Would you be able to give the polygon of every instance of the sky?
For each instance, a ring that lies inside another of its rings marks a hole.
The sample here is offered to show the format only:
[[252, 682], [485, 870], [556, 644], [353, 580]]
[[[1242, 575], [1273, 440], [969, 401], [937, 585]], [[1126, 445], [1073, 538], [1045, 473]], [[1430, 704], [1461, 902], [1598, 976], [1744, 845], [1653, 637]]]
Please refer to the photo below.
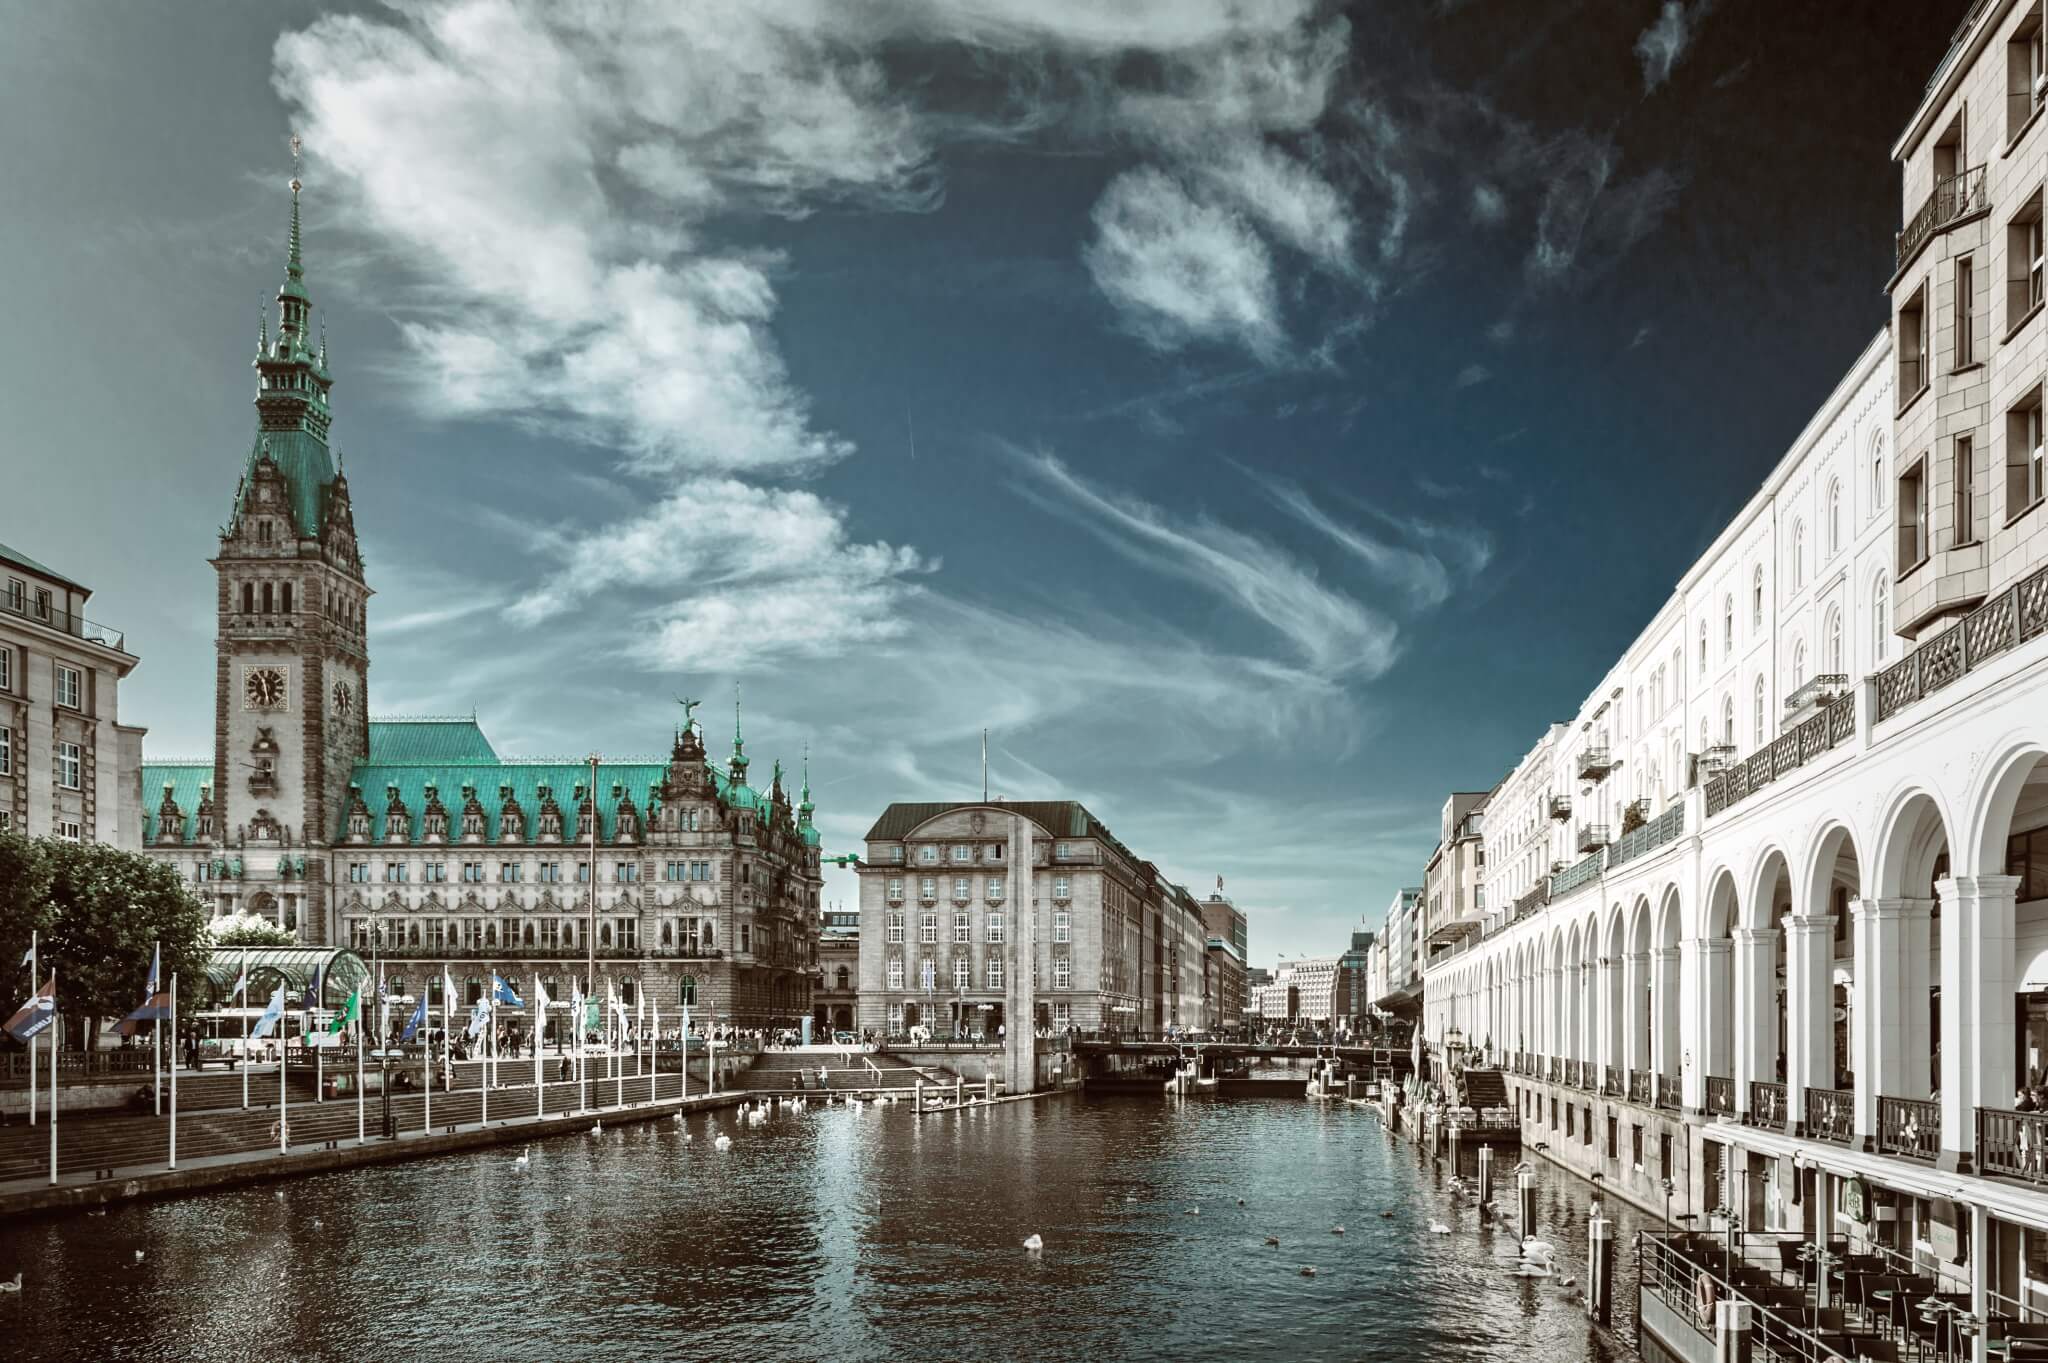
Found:
[[[0, 409], [0, 538], [96, 589], [90, 608], [142, 658], [119, 698], [153, 758], [211, 753], [214, 544], [252, 436], [256, 330], [282, 276], [293, 133], [302, 137], [307, 283], [330, 346], [336, 424], [369, 578], [372, 713], [475, 714], [503, 753], [665, 753], [682, 694], [700, 697], [714, 755], [727, 749], [736, 686], [755, 764], [808, 762], [827, 853], [850, 852], [889, 801], [978, 798], [985, 727], [992, 796], [1081, 799], [1131, 848], [1201, 895], [1220, 877], [1251, 920], [1252, 961], [1335, 952], [1422, 874], [1447, 791], [1490, 788], [1580, 698], [1760, 481], [1884, 318], [1899, 183], [1888, 153], [1965, 4], [1792, 6], [1765, 0], [1424, 0], [1347, 8], [1301, 0], [776, 0], [657, 5], [411, 0], [399, 6], [0, 0]], [[830, 872], [826, 899], [853, 901], [852, 875]]]

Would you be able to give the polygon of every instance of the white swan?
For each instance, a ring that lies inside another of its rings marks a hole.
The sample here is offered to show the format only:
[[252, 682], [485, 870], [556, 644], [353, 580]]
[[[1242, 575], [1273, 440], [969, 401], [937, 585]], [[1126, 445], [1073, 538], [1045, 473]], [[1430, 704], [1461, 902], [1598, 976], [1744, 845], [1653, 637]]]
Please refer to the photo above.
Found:
[[1440, 1221], [1432, 1220], [1429, 1227], [1430, 1232], [1436, 1234], [1450, 1234], [1452, 1229], [1448, 1224]]
[[693, 1134], [686, 1131], [683, 1135], [682, 1140], [687, 1144], [693, 1142]]
[[1300, 1276], [1312, 1278], [1317, 1275], [1317, 1270], [1311, 1266], [1303, 1266], [1300, 1270]]
[[1186, 1214], [1190, 1216], [1200, 1216], [1200, 1210], [1198, 1206], [1196, 1207], [1191, 1207], [1187, 1210]]
[[1545, 1261], [1552, 1259], [1555, 1254], [1555, 1248], [1552, 1244], [1533, 1237], [1528, 1237], [1521, 1242], [1521, 1252], [1525, 1258], [1538, 1259]]
[[529, 1166], [530, 1160], [528, 1151], [522, 1151], [516, 1158], [514, 1162], [516, 1167], [523, 1170]]
[[145, 1258], [145, 1250], [138, 1249], [134, 1251], [135, 1262], [141, 1263]]
[[601, 1119], [597, 1119], [594, 1124], [590, 1134], [593, 1136], [601, 1136], [603, 1132], [603, 1128]]
[[722, 1151], [731, 1149], [732, 1141], [728, 1135], [720, 1134], [714, 1143], [715, 1147]]
[[1341, 1224], [1334, 1226], [1331, 1230], [1330, 1234], [1340, 1236], [1345, 1234], [1345, 1228]]
[[1023, 1247], [1027, 1252], [1036, 1253], [1043, 1249], [1043, 1242], [1040, 1234], [1034, 1233], [1023, 1241]]
[[0, 1293], [18, 1293], [22, 1290], [23, 1278], [22, 1272], [18, 1271], [11, 1281], [0, 1281]]

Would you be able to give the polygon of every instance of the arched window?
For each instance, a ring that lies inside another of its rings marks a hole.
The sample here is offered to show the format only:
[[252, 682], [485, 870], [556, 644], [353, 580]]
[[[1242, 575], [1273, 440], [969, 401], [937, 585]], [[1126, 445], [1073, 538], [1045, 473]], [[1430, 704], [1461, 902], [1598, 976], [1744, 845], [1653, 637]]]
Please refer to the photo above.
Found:
[[1708, 641], [1709, 637], [1707, 621], [1702, 620], [1699, 628], [1698, 665], [1701, 676], [1705, 677], [1709, 662]]
[[1699, 728], [1699, 750], [1702, 754], [1710, 746], [1708, 720], [1702, 716]]
[[682, 977], [680, 988], [680, 1001], [685, 1006], [695, 1006], [697, 1002], [697, 982], [693, 975], [686, 975]]
[[1722, 742], [1727, 745], [1732, 746], [1734, 742], [1734, 734], [1735, 714], [1732, 697], [1724, 697], [1723, 709]]
[[1760, 630], [1763, 624], [1764, 600], [1764, 577], [1761, 564], [1753, 568], [1752, 583], [1752, 627]]
[[1755, 683], [1753, 694], [1753, 715], [1754, 743], [1756, 747], [1761, 748], [1765, 741], [1766, 709], [1766, 691], [1763, 677], [1758, 677]]
[[1875, 664], [1881, 664], [1886, 661], [1891, 630], [1889, 619], [1888, 586], [1881, 569], [1874, 583], [1872, 601], [1872, 657]]
[[1724, 656], [1732, 655], [1734, 643], [1734, 610], [1732, 593], [1724, 598]]
[[1795, 591], [1803, 587], [1805, 580], [1805, 535], [1803, 521], [1795, 522], [1792, 539], [1791, 578], [1791, 587]]
[[1847, 675], [1844, 663], [1841, 614], [1839, 608], [1831, 607], [1828, 612], [1824, 626], [1824, 666], [1831, 675]]
[[1831, 557], [1840, 552], [1842, 546], [1841, 531], [1841, 492], [1839, 480], [1830, 482], [1826, 499], [1826, 517], [1827, 551]]
[[1887, 504], [1887, 485], [1884, 435], [1880, 432], [1873, 437], [1870, 459], [1870, 516], [1876, 516]]
[[849, 971], [847, 967], [842, 965], [835, 971], [835, 988], [839, 991], [846, 991], [849, 987]]
[[1794, 645], [1791, 678], [1791, 688], [1795, 692], [1807, 682], [1807, 650], [1802, 640]]

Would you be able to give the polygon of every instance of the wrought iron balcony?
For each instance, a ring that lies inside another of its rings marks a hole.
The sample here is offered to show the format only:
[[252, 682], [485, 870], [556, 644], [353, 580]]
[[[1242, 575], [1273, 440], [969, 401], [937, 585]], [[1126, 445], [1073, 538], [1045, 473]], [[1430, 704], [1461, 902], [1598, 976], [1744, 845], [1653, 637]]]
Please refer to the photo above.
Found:
[[1941, 1122], [1938, 1102], [1880, 1096], [1878, 1100], [1878, 1126], [1879, 1148], [1883, 1153], [1928, 1161], [1936, 1160], [1940, 1149]]
[[1749, 1087], [1749, 1107], [1746, 1119], [1748, 1124], [1772, 1130], [1784, 1130], [1788, 1113], [1786, 1084], [1767, 1081], [1751, 1081]]
[[2048, 1114], [1979, 1108], [1976, 1117], [1976, 1152], [1981, 1171], [1986, 1174], [2020, 1179], [2036, 1184], [2048, 1184]]
[[1805, 1098], [1805, 1135], [1811, 1139], [1824, 1140], [1846, 1145], [1854, 1142], [1854, 1093], [1847, 1090], [1808, 1088]]
[[1534, 888], [1514, 901], [1512, 912], [1512, 920], [1519, 920], [1538, 910], [1548, 903], [1550, 898], [1550, 884], [1548, 878], [1538, 879]]
[[1961, 218], [1988, 208], [1984, 166], [1977, 166], [1937, 179], [1928, 198], [1895, 236], [1895, 270], [1903, 271], [1925, 243], [1936, 233]]
[[1705, 1110], [1710, 1113], [1731, 1115], [1734, 1111], [1734, 1081], [1731, 1077], [1709, 1075], [1705, 1079]]
[[1548, 815], [1551, 820], [1562, 822], [1569, 822], [1572, 815], [1572, 802], [1568, 796], [1554, 796], [1549, 799], [1548, 810]]
[[1681, 1107], [1681, 1085], [1678, 1076], [1659, 1074], [1655, 1076], [1655, 1107], [1675, 1111]]
[[1901, 661], [1877, 675], [1876, 720], [1881, 723], [1931, 693], [1946, 686], [2002, 653], [2048, 632], [2048, 567], [2041, 568], [1986, 602], [1963, 619], [1918, 646]]
[[1823, 674], [1814, 677], [1797, 689], [1785, 699], [1784, 708], [1787, 712], [1797, 712], [1812, 706], [1826, 706], [1848, 689], [1850, 678], [1845, 674]]
[[1652, 1106], [1653, 1075], [1646, 1071], [1630, 1070], [1627, 1079], [1627, 1097], [1629, 1101], [1640, 1106], [1647, 1107]]
[[[1852, 738], [1855, 732], [1855, 695], [1851, 693], [1842, 696], [1741, 763], [1734, 763], [1707, 779], [1705, 790], [1706, 814], [1711, 817]], [[2048, 579], [2044, 579], [2044, 594], [2048, 594]]]
[[1579, 752], [1576, 770], [1580, 779], [1596, 781], [1601, 780], [1618, 765], [1606, 743], [1590, 745]]
[[1682, 803], [1673, 805], [1662, 814], [1621, 836], [1606, 852], [1606, 866], [1611, 870], [1674, 840], [1684, 832], [1685, 807]]
[[1605, 1066], [1602, 1072], [1600, 1090], [1605, 1096], [1619, 1098], [1623, 1096], [1625, 1081], [1623, 1071], [1613, 1066]]
[[125, 653], [123, 633], [92, 621], [76, 613], [59, 609], [53, 601], [24, 594], [18, 598], [11, 593], [0, 594], [0, 612], [14, 615], [71, 637]]
[[1583, 853], [1592, 853], [1606, 847], [1612, 841], [1609, 826], [1605, 824], [1582, 824], [1578, 830], [1577, 849]]

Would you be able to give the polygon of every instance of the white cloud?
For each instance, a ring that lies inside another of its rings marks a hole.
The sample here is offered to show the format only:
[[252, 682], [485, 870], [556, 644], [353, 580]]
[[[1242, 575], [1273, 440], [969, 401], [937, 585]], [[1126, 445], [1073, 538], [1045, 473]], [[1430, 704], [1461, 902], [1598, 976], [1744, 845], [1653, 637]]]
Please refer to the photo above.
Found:
[[1486, 382], [1490, 376], [1490, 371], [1484, 364], [1470, 363], [1463, 367], [1454, 378], [1454, 388], [1463, 389]]
[[1265, 244], [1237, 212], [1193, 200], [1179, 183], [1156, 168], [1141, 167], [1118, 176], [1094, 208], [1097, 237], [1084, 251], [1084, 260], [1097, 285], [1125, 314], [1134, 332], [1159, 349], [1174, 349], [1193, 340], [1237, 344], [1263, 360], [1278, 360], [1285, 347], [1272, 259]]
[[1074, 474], [1062, 461], [1046, 453], [1020, 455], [1019, 465], [1031, 479], [1022, 488], [1052, 510], [1076, 521], [1120, 554], [1149, 569], [1194, 584], [1222, 598], [1278, 633], [1292, 646], [1305, 669], [1319, 678], [1377, 677], [1391, 666], [1400, 651], [1397, 625], [1345, 593], [1318, 581], [1312, 567], [1276, 546], [1203, 516], [1181, 521], [1142, 499], [1106, 490]]
[[1505, 220], [1507, 209], [1506, 198], [1498, 188], [1486, 183], [1478, 183], [1473, 186], [1471, 192], [1471, 216], [1474, 222], [1484, 225], [1496, 225]]
[[[1381, 581], [1399, 590], [1411, 608], [1424, 611], [1444, 603], [1460, 580], [1477, 574], [1491, 557], [1491, 542], [1483, 531], [1414, 519], [1403, 520], [1379, 509], [1368, 512], [1407, 543], [1390, 542], [1334, 518], [1296, 484], [1271, 479], [1264, 489], [1282, 508], [1341, 547]], [[1417, 483], [1425, 494], [1434, 497], [1455, 495], [1456, 491], [1418, 475]], [[1438, 544], [1438, 550], [1416, 545]]]

